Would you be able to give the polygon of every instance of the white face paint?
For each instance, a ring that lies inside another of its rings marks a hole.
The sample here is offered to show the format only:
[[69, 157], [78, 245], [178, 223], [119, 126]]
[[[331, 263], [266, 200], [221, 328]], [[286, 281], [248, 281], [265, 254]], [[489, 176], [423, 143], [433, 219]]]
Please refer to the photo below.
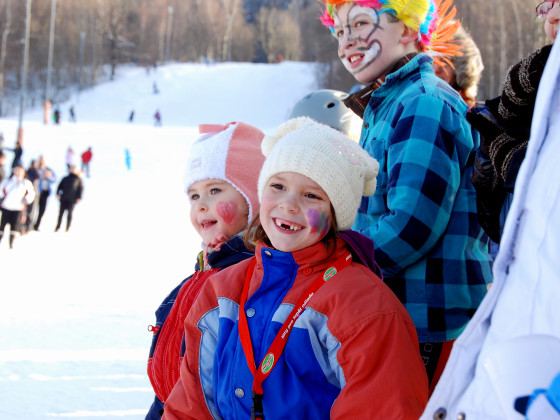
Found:
[[338, 54], [345, 68], [361, 83], [370, 83], [382, 76], [404, 55], [399, 43], [404, 27], [401, 21], [394, 21], [389, 14], [370, 7], [362, 6], [352, 2], [347, 2], [335, 8], [334, 17], [334, 29], [339, 41]]

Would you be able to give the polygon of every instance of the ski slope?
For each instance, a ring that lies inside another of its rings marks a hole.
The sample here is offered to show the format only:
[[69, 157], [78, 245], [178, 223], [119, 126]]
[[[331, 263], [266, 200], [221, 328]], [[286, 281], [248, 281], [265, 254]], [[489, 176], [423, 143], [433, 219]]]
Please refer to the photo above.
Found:
[[[316, 87], [316, 64], [285, 62], [273, 65], [228, 63], [210, 66], [199, 64], [172, 64], [150, 71], [134, 67], [121, 69], [116, 80], [82, 92], [60, 106], [62, 117], [61, 125], [43, 125], [42, 109], [25, 112], [24, 117], [24, 164], [42, 154], [59, 179], [66, 174], [65, 158], [66, 148], [73, 147], [77, 158], [90, 145], [93, 149], [90, 178], [84, 178], [84, 195], [74, 212], [73, 225], [69, 232], [54, 232], [58, 208], [56, 196], [51, 195], [39, 232], [32, 232], [16, 241], [11, 251], [6, 237], [0, 244], [0, 329], [0, 420], [79, 419], [143, 419], [154, 397], [145, 371], [151, 336], [146, 327], [155, 321], [153, 313], [167, 293], [193, 270], [195, 256], [200, 250], [200, 240], [189, 223], [187, 198], [182, 189], [182, 178], [190, 144], [197, 136], [197, 124], [243, 121], [269, 132], [284, 121], [293, 103]], [[15, 117], [0, 120], [5, 147], [13, 147], [18, 123]], [[155, 109], [162, 113], [163, 127], [153, 127]], [[73, 104], [78, 122], [69, 122], [68, 109]], [[132, 156], [130, 171], [125, 164], [125, 150]], [[131, 110], [135, 111], [134, 123], [127, 122]], [[7, 151], [8, 168], [13, 155]], [[160, 93], [153, 94], [154, 81]]]

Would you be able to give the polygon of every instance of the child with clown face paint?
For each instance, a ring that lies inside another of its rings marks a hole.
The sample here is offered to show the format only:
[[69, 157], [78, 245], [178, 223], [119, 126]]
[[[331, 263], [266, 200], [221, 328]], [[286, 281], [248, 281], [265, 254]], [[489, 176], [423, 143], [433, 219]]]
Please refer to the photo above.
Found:
[[487, 252], [487, 240], [477, 221], [475, 192], [469, 178], [472, 170], [472, 158], [479, 145], [478, 135], [473, 135], [465, 117], [467, 106], [457, 92], [434, 75], [432, 58], [457, 54], [460, 47], [451, 41], [458, 23], [453, 23], [455, 8], [448, 13], [450, 2], [441, 3], [430, 0], [322, 0], [327, 4], [321, 21], [332, 30], [338, 41], [338, 54], [345, 68], [367, 87], [351, 96], [344, 102], [363, 118], [360, 145], [379, 162], [378, 187], [374, 195], [363, 199], [353, 228], [372, 239], [376, 247], [375, 259], [382, 269], [385, 281], [409, 311], [417, 330], [422, 356], [433, 388], [446, 361], [453, 342], [465, 327], [486, 293], [486, 284], [491, 282], [490, 258]]

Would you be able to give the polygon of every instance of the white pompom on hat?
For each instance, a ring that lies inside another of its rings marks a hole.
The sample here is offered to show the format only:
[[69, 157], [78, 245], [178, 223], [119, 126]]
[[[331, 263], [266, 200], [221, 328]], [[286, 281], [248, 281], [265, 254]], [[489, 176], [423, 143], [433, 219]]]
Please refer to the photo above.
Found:
[[264, 134], [261, 130], [242, 122], [233, 122], [226, 125], [199, 125], [200, 136], [191, 147], [186, 170], [184, 186], [186, 192], [196, 182], [208, 179], [218, 179], [226, 181], [239, 191], [246, 200], [249, 208], [248, 224], [259, 210], [259, 202], [257, 196], [257, 182], [260, 171], [265, 159], [261, 151], [261, 144]]
[[379, 168], [379, 163], [357, 144], [338, 131], [326, 125], [318, 123], [307, 117], [300, 117], [289, 120], [280, 126], [273, 135], [265, 137], [262, 143], [262, 152], [267, 157], [260, 174], [258, 183], [259, 199], [261, 200], [268, 181], [273, 175], [284, 172], [295, 172], [310, 178], [320, 186], [328, 196], [334, 209], [338, 227], [340, 231], [350, 229], [355, 219], [362, 197], [371, 195], [375, 192], [377, 175]]

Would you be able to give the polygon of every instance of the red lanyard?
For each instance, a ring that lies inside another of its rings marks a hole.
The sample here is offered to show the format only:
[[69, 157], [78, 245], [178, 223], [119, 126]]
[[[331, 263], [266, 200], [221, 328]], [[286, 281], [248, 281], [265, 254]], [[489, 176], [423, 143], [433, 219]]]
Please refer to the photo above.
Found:
[[254, 377], [252, 393], [253, 402], [252, 413], [252, 419], [264, 419], [262, 404], [263, 391], [262, 384], [274, 367], [280, 356], [286, 344], [294, 324], [305, 308], [311, 298], [327, 280], [331, 278], [351, 263], [351, 254], [345, 254], [344, 256], [335, 261], [335, 263], [318, 276], [305, 293], [301, 296], [276, 336], [262, 361], [258, 370], [256, 368], [251, 339], [244, 307], [247, 300], [249, 287], [250, 282], [256, 262], [256, 257], [251, 263], [246, 273], [246, 277], [243, 288], [240, 300], [239, 313], [239, 331], [240, 339], [248, 365]]

